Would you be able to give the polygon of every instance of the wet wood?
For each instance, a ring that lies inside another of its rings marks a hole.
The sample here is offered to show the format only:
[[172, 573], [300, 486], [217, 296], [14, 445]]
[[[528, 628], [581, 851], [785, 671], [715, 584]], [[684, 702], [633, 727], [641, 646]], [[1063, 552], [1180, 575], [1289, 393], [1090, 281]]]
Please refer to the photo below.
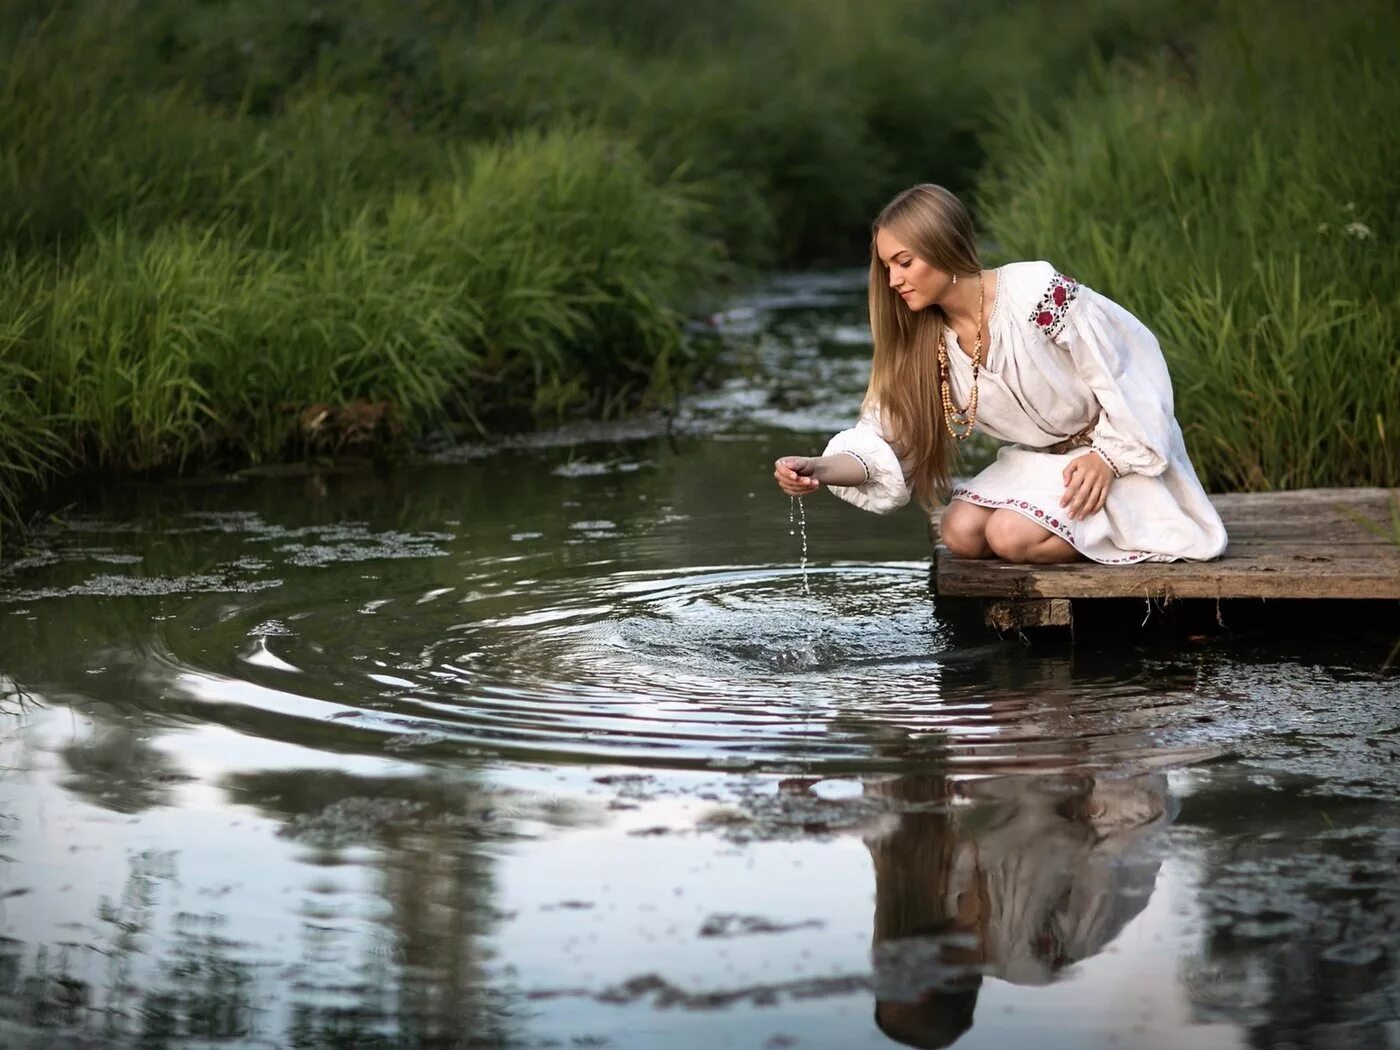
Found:
[[1162, 601], [1192, 598], [1303, 598], [1400, 599], [1400, 545], [1391, 520], [1400, 498], [1400, 489], [1318, 489], [1268, 493], [1229, 494], [1212, 497], [1231, 538], [1226, 554], [1217, 561], [1106, 566], [1085, 562], [1052, 566], [1013, 565], [994, 560], [958, 559], [940, 545], [935, 552], [934, 586], [940, 595], [1021, 601], [1049, 599], [1140, 598]]
[[1019, 600], [995, 599], [986, 603], [985, 614], [986, 622], [998, 630], [1006, 631], [1028, 627], [1059, 626], [1072, 626], [1071, 601], [1064, 599], [1041, 599]]

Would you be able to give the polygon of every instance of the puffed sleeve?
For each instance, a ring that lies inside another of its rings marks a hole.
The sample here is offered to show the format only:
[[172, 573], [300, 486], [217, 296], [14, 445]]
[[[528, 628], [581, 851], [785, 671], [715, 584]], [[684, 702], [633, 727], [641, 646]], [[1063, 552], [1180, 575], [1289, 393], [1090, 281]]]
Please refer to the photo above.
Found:
[[1033, 323], [1071, 356], [1077, 372], [1094, 392], [1102, 410], [1092, 433], [1093, 449], [1106, 459], [1117, 477], [1133, 472], [1153, 477], [1162, 473], [1168, 465], [1175, 424], [1171, 380], [1158, 340], [1132, 313], [1106, 297], [1056, 272], [1031, 318]]
[[857, 486], [827, 486], [832, 493], [861, 509], [883, 514], [899, 509], [909, 502], [910, 493], [900, 461], [882, 431], [878, 405], [867, 405], [863, 411], [856, 425], [835, 435], [827, 445], [823, 455], [846, 453], [854, 456], [865, 468], [867, 482]]

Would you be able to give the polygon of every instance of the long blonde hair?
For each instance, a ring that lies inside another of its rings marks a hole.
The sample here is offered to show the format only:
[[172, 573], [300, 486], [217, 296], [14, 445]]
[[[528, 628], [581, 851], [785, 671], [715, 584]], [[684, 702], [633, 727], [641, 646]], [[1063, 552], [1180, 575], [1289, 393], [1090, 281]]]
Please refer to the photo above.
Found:
[[971, 219], [964, 205], [949, 191], [934, 184], [919, 184], [898, 194], [879, 214], [873, 223], [868, 292], [870, 322], [874, 345], [871, 373], [863, 407], [879, 405], [882, 428], [903, 463], [913, 495], [928, 512], [949, 498], [953, 449], [945, 426], [939, 387], [937, 353], [944, 337], [946, 318], [941, 308], [931, 304], [919, 312], [911, 311], [889, 284], [887, 268], [880, 258], [874, 240], [882, 227], [898, 238], [917, 256], [935, 268], [964, 277], [981, 272]]

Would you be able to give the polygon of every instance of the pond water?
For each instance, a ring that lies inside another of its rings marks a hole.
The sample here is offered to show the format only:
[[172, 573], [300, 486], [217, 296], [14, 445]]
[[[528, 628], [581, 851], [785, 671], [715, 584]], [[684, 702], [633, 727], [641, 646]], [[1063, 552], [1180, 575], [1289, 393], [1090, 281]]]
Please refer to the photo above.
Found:
[[776, 455], [814, 449], [852, 417], [866, 374], [859, 274], [779, 280], [712, 323], [752, 342], [744, 372], [666, 421], [569, 429], [384, 470], [300, 470], [94, 490], [64, 512], [0, 576], [0, 1039], [4, 1047], [1007, 1047], [1400, 1047], [1400, 686], [1389, 656], [1397, 626], [1304, 622], [1291, 634], [1224, 630], [1173, 642], [1028, 645], [961, 627], [929, 595], [927, 527], [914, 510], [879, 519], [821, 493], [805, 502], [805, 544], [769, 474]]

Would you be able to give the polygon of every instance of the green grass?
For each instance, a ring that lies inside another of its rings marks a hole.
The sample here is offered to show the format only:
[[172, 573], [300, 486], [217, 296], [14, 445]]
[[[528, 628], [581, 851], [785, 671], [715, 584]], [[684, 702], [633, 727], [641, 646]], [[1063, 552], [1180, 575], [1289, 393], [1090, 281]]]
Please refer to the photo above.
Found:
[[662, 0], [344, 0], [112, 0], [103, 4], [13, 0], [0, 18], [0, 521], [15, 521], [46, 477], [83, 470], [168, 471], [371, 445], [431, 430], [521, 426], [575, 414], [611, 414], [670, 399], [705, 365], [681, 323], [740, 278], [765, 267], [852, 261], [863, 253], [871, 214], [899, 188], [929, 179], [966, 191], [991, 156], [980, 194], [983, 224], [1009, 255], [1047, 256], [1136, 310], [1161, 333], [1177, 377], [1179, 412], [1206, 478], [1218, 488], [1395, 482], [1397, 466], [1397, 331], [1395, 59], [1384, 47], [1396, 15], [1374, 1], [1319, 11], [1295, 0], [1278, 5], [1110, 0], [1066, 19], [1063, 0], [1019, 0], [954, 8], [880, 0], [725, 0], [701, 8]]
[[603, 414], [670, 398], [697, 361], [681, 340], [681, 306], [692, 288], [713, 285], [719, 249], [694, 233], [689, 217], [695, 206], [684, 183], [658, 184], [632, 148], [590, 128], [526, 135], [510, 143], [467, 150], [454, 160], [459, 173], [416, 193], [404, 192], [295, 250], [269, 247], [214, 227], [173, 226], [146, 236], [118, 227], [92, 237], [62, 268], [14, 263], [0, 275], [0, 323], [14, 334], [10, 353], [35, 407], [79, 465], [149, 471], [225, 457], [254, 460], [302, 451], [311, 435], [297, 429], [305, 408], [388, 402], [394, 420], [412, 433], [461, 420], [501, 422], [554, 417], [577, 410]]
[[1096, 55], [1151, 51], [1200, 19], [1201, 0], [1170, 7], [1158, 0], [1113, 0], [1068, 21], [1058, 0], [1025, 0], [964, 12], [884, 0], [728, 0], [717, 8], [653, 2], [525, 0], [508, 4], [451, 0], [350, 0], [330, 6], [313, 0], [114, 0], [101, 4], [15, 0], [0, 39], [0, 234], [23, 251], [63, 250], [113, 221], [144, 234], [173, 222], [221, 223], [274, 245], [291, 246], [404, 188], [421, 188], [448, 172], [453, 147], [584, 122], [633, 142], [660, 179], [680, 170], [712, 190], [708, 232], [720, 234], [737, 260], [756, 265], [846, 261], [865, 244], [869, 219], [883, 199], [924, 178], [968, 188], [983, 157], [977, 137], [990, 105], [1018, 92], [1049, 107]]
[[1023, 108], [1006, 113], [989, 148], [996, 159], [982, 184], [981, 205], [988, 231], [1009, 257], [1047, 258], [1133, 309], [1159, 334], [1173, 371], [1177, 411], [1195, 462], [1208, 487], [1230, 490], [1400, 483], [1400, 261], [1394, 247], [1400, 231], [1400, 129], [1390, 117], [1400, 105], [1400, 61], [1388, 42], [1400, 36], [1400, 16], [1390, 4], [1361, 2], [1341, 8], [1244, 3], [1202, 37], [1189, 63], [1164, 62], [1102, 72], [1079, 89], [1053, 120]]
[[1400, 492], [1391, 496], [1388, 517], [1377, 521], [1350, 507], [1339, 507], [1347, 516], [1367, 530], [1387, 541], [1400, 547]]
[[[51, 426], [51, 422], [33, 401], [31, 392], [37, 376], [16, 359], [16, 346], [24, 331], [26, 318], [21, 315], [0, 323], [0, 525], [22, 522], [26, 499], [39, 489], [45, 477], [62, 463], [61, 444]], [[0, 527], [0, 556], [4, 553], [4, 530]]]

